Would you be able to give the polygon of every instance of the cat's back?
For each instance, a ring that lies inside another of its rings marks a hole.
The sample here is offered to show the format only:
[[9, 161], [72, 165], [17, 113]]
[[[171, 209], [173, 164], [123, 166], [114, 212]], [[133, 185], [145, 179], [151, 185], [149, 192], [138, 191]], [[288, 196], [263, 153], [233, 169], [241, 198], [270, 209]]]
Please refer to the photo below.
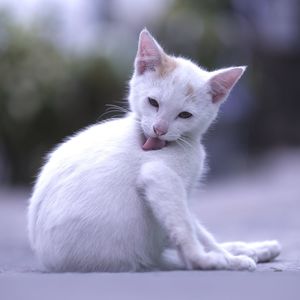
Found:
[[91, 172], [100, 175], [115, 170], [115, 166], [118, 162], [120, 168], [123, 160], [125, 164], [130, 157], [128, 154], [134, 154], [138, 156], [139, 149], [138, 144], [138, 137], [135, 124], [134, 119], [130, 117], [126, 117], [93, 125], [77, 133], [58, 146], [48, 155], [48, 159], [39, 176], [36, 186], [37, 187], [42, 183], [54, 177], [57, 182], [59, 177], [66, 177], [80, 175], [82, 180], [84, 179], [84, 174], [91, 176]]
[[34, 225], [40, 214], [51, 216], [52, 214], [64, 217], [65, 213], [74, 210], [74, 214], [93, 205], [99, 205], [99, 199], [107, 199], [111, 201], [113, 197], [117, 198], [121, 195], [130, 193], [126, 187], [130, 187], [135, 179], [135, 174], [139, 168], [138, 163], [139, 150], [137, 138], [139, 138], [137, 133], [134, 119], [129, 116], [127, 117], [113, 120], [90, 126], [69, 138], [63, 143], [59, 145], [48, 155], [48, 159], [41, 171], [36, 182], [29, 205], [29, 232], [33, 231]]
[[68, 163], [72, 160], [93, 160], [95, 163], [95, 159], [107, 160], [108, 156], [120, 155], [127, 152], [139, 150], [138, 143], [139, 145], [136, 125], [133, 117], [129, 116], [128, 117], [112, 120], [93, 125], [81, 131], [70, 138], [65, 142], [59, 145], [49, 156], [49, 160], [58, 160], [67, 158]]
[[[30, 202], [41, 201], [47, 198], [55, 199], [54, 195], [60, 191], [61, 196], [59, 201], [65, 201], [78, 191], [93, 190], [98, 188], [113, 187], [117, 181], [123, 178], [128, 181], [131, 173], [134, 177], [135, 169], [138, 170], [139, 155], [142, 151], [139, 146], [139, 136], [134, 119], [130, 116], [124, 118], [116, 119], [93, 125], [83, 130], [71, 137], [61, 144], [56, 147], [48, 156], [48, 160], [43, 167], [38, 177]], [[75, 197], [75, 200], [80, 197]]]

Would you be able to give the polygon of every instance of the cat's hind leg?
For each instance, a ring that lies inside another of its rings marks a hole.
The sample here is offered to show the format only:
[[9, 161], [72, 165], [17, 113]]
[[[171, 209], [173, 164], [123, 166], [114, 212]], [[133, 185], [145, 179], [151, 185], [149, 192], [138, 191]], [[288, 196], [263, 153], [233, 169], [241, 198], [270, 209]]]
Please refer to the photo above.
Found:
[[250, 243], [243, 242], [237, 241], [236, 242], [218, 243], [211, 234], [207, 231], [205, 227], [199, 223], [199, 221], [195, 218], [194, 222], [197, 233], [197, 236], [202, 245], [204, 246], [206, 251], [225, 252], [229, 253], [236, 256], [247, 256], [253, 259], [254, 261], [259, 263], [271, 261], [279, 255], [281, 251], [281, 247], [279, 243], [275, 240]]
[[266, 241], [250, 243], [242, 242], [230, 242], [222, 243], [221, 246], [222, 247], [229, 252], [234, 255], [245, 255], [250, 257], [259, 263], [271, 261], [279, 255], [281, 251], [281, 247], [279, 243], [274, 240]]

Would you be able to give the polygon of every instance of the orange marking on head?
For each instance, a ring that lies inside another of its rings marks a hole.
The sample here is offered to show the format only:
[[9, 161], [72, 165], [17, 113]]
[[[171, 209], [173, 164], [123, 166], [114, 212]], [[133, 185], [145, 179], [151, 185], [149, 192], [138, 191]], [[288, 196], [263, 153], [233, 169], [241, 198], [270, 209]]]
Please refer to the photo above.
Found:
[[167, 75], [173, 71], [177, 66], [177, 63], [175, 59], [165, 54], [161, 56], [161, 64], [158, 69], [159, 74], [162, 78], [163, 77]]
[[186, 87], [185, 97], [186, 96], [192, 96], [194, 93], [194, 88], [193, 87], [189, 82]]

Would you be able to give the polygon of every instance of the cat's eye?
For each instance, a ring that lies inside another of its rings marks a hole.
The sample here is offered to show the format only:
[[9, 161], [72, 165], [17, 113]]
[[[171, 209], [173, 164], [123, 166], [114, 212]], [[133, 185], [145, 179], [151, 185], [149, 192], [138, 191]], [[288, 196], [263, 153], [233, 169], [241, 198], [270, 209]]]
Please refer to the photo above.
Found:
[[148, 97], [148, 100], [151, 106], [158, 108], [159, 106], [159, 104], [155, 99]]
[[188, 112], [184, 111], [185, 112], [181, 112], [178, 116], [179, 117], [185, 119], [192, 117], [192, 114]]

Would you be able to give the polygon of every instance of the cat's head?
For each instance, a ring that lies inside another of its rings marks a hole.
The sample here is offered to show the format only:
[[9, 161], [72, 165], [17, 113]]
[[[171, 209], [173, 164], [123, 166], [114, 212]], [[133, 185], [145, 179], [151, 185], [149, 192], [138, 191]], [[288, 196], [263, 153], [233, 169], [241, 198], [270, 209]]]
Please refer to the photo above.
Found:
[[141, 124], [142, 129], [146, 137], [151, 137], [166, 141], [173, 141], [185, 136], [194, 135], [200, 135], [204, 133], [215, 118], [217, 114], [220, 104], [225, 101], [231, 90], [243, 73], [246, 67], [233, 67], [210, 72], [206, 71], [187, 59], [167, 55], [162, 48], [145, 28], [140, 34], [137, 54], [135, 60], [135, 68], [133, 76], [130, 82], [130, 90], [129, 101], [131, 110], [135, 113]]

